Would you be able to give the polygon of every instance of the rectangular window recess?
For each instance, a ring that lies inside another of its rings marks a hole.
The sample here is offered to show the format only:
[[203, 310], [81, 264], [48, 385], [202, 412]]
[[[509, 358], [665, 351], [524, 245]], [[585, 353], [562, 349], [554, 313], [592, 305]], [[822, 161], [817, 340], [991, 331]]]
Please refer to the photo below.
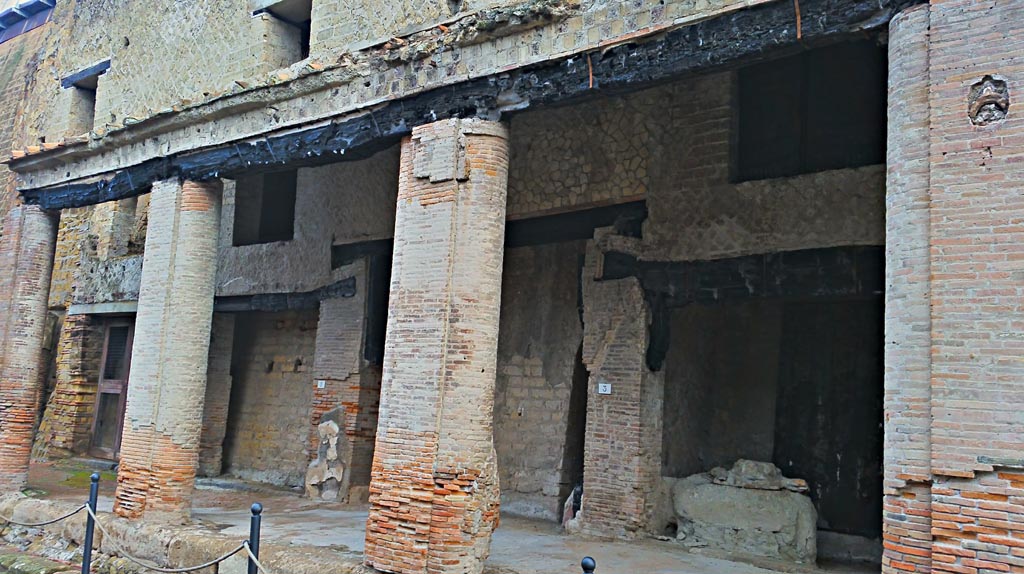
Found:
[[70, 75], [61, 80], [61, 87], [65, 89], [76, 87], [85, 89], [96, 90], [98, 82], [98, 77], [108, 71], [110, 67], [110, 60], [108, 59], [81, 70]]
[[253, 11], [254, 15], [266, 13], [295, 29], [287, 36], [294, 39], [297, 45], [291, 45], [299, 59], [295, 61], [300, 61], [308, 57], [310, 52], [310, 43], [312, 12], [312, 0], [282, 0], [275, 2], [267, 3], [259, 2], [262, 6], [258, 7]]

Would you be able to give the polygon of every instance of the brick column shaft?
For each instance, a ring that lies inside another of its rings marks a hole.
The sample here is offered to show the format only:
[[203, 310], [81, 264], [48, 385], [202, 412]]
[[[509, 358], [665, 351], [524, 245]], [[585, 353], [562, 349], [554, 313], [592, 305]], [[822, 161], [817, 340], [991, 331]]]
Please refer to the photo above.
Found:
[[47, 305], [55, 242], [55, 220], [37, 206], [21, 205], [13, 208], [6, 216], [0, 241], [0, 490], [19, 490], [26, 484], [34, 431], [42, 389], [43, 341], [46, 327]]
[[931, 538], [930, 487], [931, 365], [929, 231], [929, 45], [929, 7], [921, 4], [894, 17], [890, 26], [886, 209], [885, 382], [884, 512], [883, 517], [884, 554], [882, 569], [886, 574], [903, 570], [930, 571]]
[[220, 182], [163, 181], [153, 185], [123, 433], [115, 510], [121, 516], [136, 517], [144, 513], [171, 519], [187, 516], [198, 463], [214, 300], [221, 193]]
[[490, 536], [498, 521], [499, 490], [492, 430], [507, 180], [508, 146], [506, 129], [500, 124], [477, 120], [447, 120], [417, 128], [402, 146], [394, 257], [379, 423], [370, 492], [371, 507], [366, 536], [366, 562], [382, 571], [403, 573], [480, 573], [489, 550]]

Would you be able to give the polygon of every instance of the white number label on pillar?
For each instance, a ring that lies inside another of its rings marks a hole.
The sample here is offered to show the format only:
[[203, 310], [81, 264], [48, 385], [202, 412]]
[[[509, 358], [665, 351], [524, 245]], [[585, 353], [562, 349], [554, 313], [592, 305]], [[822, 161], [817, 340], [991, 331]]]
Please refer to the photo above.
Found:
[[324, 389], [325, 387], [326, 381], [324, 380], [317, 380], [317, 388], [320, 389]]
[[610, 383], [598, 383], [598, 394], [603, 395], [610, 395], [612, 392], [612, 388]]

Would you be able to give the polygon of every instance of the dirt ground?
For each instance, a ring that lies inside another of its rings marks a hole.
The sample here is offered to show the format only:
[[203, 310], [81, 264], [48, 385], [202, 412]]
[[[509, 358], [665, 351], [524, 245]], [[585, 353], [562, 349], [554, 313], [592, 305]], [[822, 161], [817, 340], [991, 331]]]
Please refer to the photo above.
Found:
[[[651, 574], [766, 574], [786, 572], [867, 574], [877, 572], [877, 566], [869, 564], [840, 564], [794, 565], [734, 556], [719, 556], [688, 550], [672, 542], [654, 540], [612, 541], [564, 535], [558, 523], [504, 516], [492, 542], [488, 571], [505, 574], [549, 574], [553, 572], [580, 572], [579, 561], [588, 554], [596, 559], [598, 574], [645, 572]], [[193, 502], [192, 518], [226, 534], [245, 538], [248, 534], [251, 503], [259, 502], [264, 506], [262, 536], [264, 540], [295, 545], [323, 547], [346, 552], [362, 552], [367, 509], [365, 505], [329, 504], [313, 502], [292, 491], [225, 477], [199, 480]], [[109, 467], [104, 470], [84, 460], [34, 464], [30, 472], [30, 495], [72, 502], [84, 501], [87, 496], [90, 474], [101, 471], [99, 510], [112, 510], [117, 475]]]

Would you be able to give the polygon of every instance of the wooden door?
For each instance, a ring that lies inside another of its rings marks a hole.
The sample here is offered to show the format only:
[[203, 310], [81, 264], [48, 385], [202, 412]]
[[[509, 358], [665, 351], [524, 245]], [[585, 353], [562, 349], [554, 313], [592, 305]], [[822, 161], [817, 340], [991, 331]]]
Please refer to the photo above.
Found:
[[124, 417], [134, 328], [134, 321], [126, 319], [110, 320], [105, 327], [104, 342], [97, 396], [95, 405], [90, 454], [94, 456], [114, 460], [118, 459]]

